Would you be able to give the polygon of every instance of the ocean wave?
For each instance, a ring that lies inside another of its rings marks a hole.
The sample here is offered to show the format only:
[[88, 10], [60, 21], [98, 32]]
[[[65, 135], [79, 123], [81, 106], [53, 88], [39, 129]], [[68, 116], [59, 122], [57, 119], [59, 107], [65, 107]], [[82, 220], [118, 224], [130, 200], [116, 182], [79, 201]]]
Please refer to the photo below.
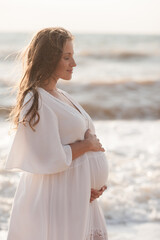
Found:
[[[134, 51], [125, 49], [119, 50], [120, 49], [108, 50], [109, 51], [98, 49], [96, 52], [93, 48], [92, 50], [82, 50], [78, 53], [75, 53], [78, 55], [76, 56], [95, 59], [103, 59], [101, 60], [108, 59], [113, 59], [111, 60], [118, 59], [123, 59], [121, 60], [130, 59], [143, 59], [141, 60], [148, 58], [160, 58], [160, 53], [158, 52], [150, 52]], [[20, 54], [20, 50], [6, 49], [1, 49], [0, 52], [0, 61], [11, 61], [15, 60], [18, 55]]]
[[123, 59], [121, 60], [130, 59], [143, 59], [147, 58], [160, 57], [160, 54], [156, 53], [156, 54], [144, 52], [133, 51], [129, 50], [128, 51], [126, 50], [122, 51], [118, 50], [113, 50], [115, 51], [100, 51], [96, 52], [92, 51], [81, 51], [79, 54], [79, 56], [88, 57], [86, 58], [101, 59]]
[[[143, 119], [149, 120], [160, 119], [160, 111], [159, 107], [152, 107], [148, 106], [144, 108], [143, 106], [122, 107], [120, 106], [112, 106], [110, 109], [110, 106], [103, 107], [102, 108], [100, 104], [96, 106], [95, 105], [94, 103], [93, 105], [87, 104], [81, 104], [82, 106], [93, 119], [98, 120], [105, 120], [122, 119], [129, 120], [140, 119], [145, 120]], [[4, 117], [8, 117], [11, 110], [12, 106], [4, 108], [0, 108], [0, 116], [4, 118]]]
[[[159, 92], [160, 86], [160, 82], [122, 82], [118, 83], [95, 83], [83, 85], [73, 84], [66, 85], [62, 85], [59, 87], [70, 93], [80, 103], [93, 119], [103, 119], [107, 120], [112, 119], [160, 119], [160, 97]], [[0, 113], [1, 116], [8, 114], [12, 106], [5, 104], [1, 106]], [[4, 98], [3, 100], [4, 104], [5, 102]]]

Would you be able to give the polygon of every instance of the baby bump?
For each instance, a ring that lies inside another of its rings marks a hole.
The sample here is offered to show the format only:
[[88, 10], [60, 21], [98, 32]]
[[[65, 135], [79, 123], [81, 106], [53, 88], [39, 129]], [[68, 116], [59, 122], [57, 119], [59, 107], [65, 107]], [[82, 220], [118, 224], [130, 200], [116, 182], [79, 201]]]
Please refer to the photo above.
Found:
[[88, 156], [90, 166], [91, 180], [91, 187], [95, 189], [99, 189], [104, 185], [107, 183], [108, 175], [108, 170], [109, 172], [108, 166], [108, 162], [106, 156], [104, 152], [98, 151], [100, 152], [88, 152], [87, 156]]

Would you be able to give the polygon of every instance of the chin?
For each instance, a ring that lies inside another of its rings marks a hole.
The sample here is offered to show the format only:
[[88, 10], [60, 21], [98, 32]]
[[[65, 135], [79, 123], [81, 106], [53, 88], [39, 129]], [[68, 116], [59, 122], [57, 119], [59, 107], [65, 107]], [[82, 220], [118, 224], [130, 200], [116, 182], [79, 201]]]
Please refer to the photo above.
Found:
[[71, 80], [72, 78], [72, 76], [68, 77], [64, 77], [61, 79], [66, 80]]

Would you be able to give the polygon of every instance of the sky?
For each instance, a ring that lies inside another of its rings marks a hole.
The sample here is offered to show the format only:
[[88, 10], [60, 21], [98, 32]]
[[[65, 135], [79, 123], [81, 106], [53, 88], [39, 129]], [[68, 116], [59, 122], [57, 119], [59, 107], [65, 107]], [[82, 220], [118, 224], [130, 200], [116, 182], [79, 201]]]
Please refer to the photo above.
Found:
[[66, 28], [71, 31], [77, 33], [109, 33], [114, 34], [114, 33], [137, 34], [160, 34], [160, 0], [4, 0], [0, 0], [0, 31], [36, 31], [46, 27], [60, 26]]

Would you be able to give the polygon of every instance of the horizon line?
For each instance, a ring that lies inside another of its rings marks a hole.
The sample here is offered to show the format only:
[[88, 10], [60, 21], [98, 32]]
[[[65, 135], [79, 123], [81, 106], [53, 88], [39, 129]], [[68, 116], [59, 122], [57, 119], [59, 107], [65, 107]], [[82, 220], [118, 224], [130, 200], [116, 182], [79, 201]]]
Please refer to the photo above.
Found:
[[[68, 30], [74, 34], [72, 35], [76, 34], [76, 35], [80, 34], [84, 35], [82, 34], [99, 35], [104, 35], [102, 34], [107, 35], [141, 35], [145, 36], [143, 35], [152, 36], [150, 35], [155, 36], [160, 36], [160, 33], [154, 32], [153, 33], [145, 32], [139, 33], [141, 32], [113, 32], [105, 31], [107, 32], [103, 31], [99, 32], [94, 31], [96, 32], [85, 31], [87, 30], [83, 31], [80, 31]], [[39, 31], [44, 28], [39, 28], [41, 29], [31, 30], [0, 30], [0, 34], [7, 33], [20, 33], [18, 34], [23, 33], [21, 34], [26, 33], [31, 34]]]

